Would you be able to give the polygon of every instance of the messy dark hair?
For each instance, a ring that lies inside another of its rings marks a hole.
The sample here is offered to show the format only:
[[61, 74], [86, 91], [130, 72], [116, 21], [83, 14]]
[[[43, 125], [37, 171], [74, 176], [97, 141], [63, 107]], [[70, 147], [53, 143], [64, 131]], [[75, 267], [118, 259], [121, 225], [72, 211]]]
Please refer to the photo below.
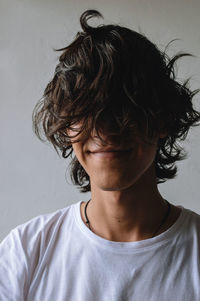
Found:
[[[104, 17], [97, 10], [87, 10], [80, 16], [80, 23], [83, 31], [77, 33], [73, 42], [65, 48], [55, 49], [62, 52], [53, 77], [46, 87], [42, 99], [36, 104], [32, 116], [34, 133], [42, 140], [40, 124], [46, 137], [53, 145], [58, 155], [60, 150], [63, 158], [71, 157], [71, 178], [74, 184], [79, 186], [81, 192], [91, 191], [90, 178], [75, 156], [72, 158], [73, 150], [71, 140], [72, 136], [67, 135], [67, 129], [74, 129], [73, 125], [81, 120], [81, 124], [75, 136], [81, 133], [82, 140], [88, 137], [94, 128], [99, 138], [104, 142], [100, 134], [102, 128], [106, 126], [109, 133], [120, 137], [128, 132], [134, 133], [133, 129], [137, 126], [146, 141], [150, 141], [161, 129], [166, 132], [166, 137], [158, 139], [157, 152], [154, 160], [157, 184], [164, 182], [175, 177], [177, 172], [175, 161], [186, 159], [187, 155], [176, 140], [185, 140], [190, 126], [196, 126], [200, 118], [200, 113], [193, 108], [192, 99], [200, 90], [191, 91], [188, 86], [189, 78], [182, 84], [176, 80], [175, 63], [180, 57], [193, 55], [180, 52], [170, 59], [165, 51], [159, 50], [157, 46], [148, 40], [146, 36], [128, 28], [117, 25], [100, 25], [94, 28], [88, 25], [87, 20], [93, 17]], [[80, 137], [74, 142], [80, 141]]]

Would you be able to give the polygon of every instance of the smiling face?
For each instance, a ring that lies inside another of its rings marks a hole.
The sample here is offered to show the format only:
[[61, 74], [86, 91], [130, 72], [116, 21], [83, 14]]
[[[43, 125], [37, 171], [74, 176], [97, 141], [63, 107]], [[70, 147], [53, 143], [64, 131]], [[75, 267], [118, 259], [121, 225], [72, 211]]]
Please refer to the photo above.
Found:
[[[101, 137], [106, 140], [109, 144], [103, 145], [101, 141], [95, 133], [92, 133], [88, 139], [80, 142], [73, 143], [73, 137], [71, 141], [74, 152], [79, 162], [90, 177], [90, 182], [97, 186], [100, 190], [109, 191], [122, 190], [130, 187], [144, 175], [149, 168], [154, 168], [153, 163], [156, 154], [158, 138], [163, 136], [162, 135], [158, 136], [151, 140], [151, 144], [146, 143], [141, 139], [139, 135], [130, 135], [122, 139], [116, 136], [106, 136], [101, 134]], [[68, 135], [74, 135], [74, 131], [68, 131]], [[76, 139], [80, 137], [77, 135]]]

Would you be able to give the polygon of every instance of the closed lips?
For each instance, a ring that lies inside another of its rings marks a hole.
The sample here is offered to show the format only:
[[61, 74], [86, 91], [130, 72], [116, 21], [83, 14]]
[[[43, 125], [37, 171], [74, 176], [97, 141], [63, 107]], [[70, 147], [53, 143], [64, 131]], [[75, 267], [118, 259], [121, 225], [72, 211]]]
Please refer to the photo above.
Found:
[[130, 151], [130, 149], [126, 150], [120, 149], [121, 150], [109, 149], [98, 149], [100, 150], [89, 151], [93, 153], [106, 152], [123, 152]]

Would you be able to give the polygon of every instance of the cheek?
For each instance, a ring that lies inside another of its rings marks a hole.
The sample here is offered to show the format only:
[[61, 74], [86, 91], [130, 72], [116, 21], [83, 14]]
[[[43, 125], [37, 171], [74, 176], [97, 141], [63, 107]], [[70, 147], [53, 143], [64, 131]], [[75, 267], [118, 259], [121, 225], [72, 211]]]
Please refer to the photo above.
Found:
[[130, 177], [135, 176], [139, 176], [145, 173], [152, 165], [154, 161], [156, 153], [157, 147], [156, 145], [139, 145], [136, 149], [132, 156], [131, 156], [130, 160], [127, 160], [126, 165], [127, 169], [127, 173], [128, 173]]
[[88, 169], [86, 168], [87, 160], [87, 155], [84, 151], [84, 147], [82, 143], [80, 142], [79, 142], [72, 144], [72, 145], [74, 153], [75, 154], [77, 159], [81, 165], [82, 165], [84, 169]]
[[82, 146], [80, 142], [76, 142], [78, 143], [74, 143], [72, 144], [73, 150], [78, 160], [80, 158], [81, 160], [82, 154]]

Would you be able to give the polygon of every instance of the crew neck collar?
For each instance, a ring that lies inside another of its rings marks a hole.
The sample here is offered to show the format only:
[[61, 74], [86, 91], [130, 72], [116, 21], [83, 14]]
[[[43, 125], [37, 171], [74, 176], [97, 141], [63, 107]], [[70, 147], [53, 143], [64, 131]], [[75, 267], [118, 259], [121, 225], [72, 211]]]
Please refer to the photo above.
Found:
[[127, 253], [134, 252], [138, 252], [149, 249], [154, 248], [166, 243], [170, 240], [174, 238], [179, 232], [184, 223], [186, 218], [190, 212], [190, 210], [188, 210], [182, 206], [177, 206], [182, 209], [179, 216], [173, 225], [165, 231], [158, 235], [154, 237], [143, 240], [131, 242], [123, 242], [111, 241], [101, 237], [90, 230], [84, 223], [81, 216], [81, 210], [80, 206], [83, 201], [79, 201], [73, 205], [74, 214], [75, 220], [77, 225], [81, 231], [85, 236], [87, 238], [102, 248], [116, 252]]

